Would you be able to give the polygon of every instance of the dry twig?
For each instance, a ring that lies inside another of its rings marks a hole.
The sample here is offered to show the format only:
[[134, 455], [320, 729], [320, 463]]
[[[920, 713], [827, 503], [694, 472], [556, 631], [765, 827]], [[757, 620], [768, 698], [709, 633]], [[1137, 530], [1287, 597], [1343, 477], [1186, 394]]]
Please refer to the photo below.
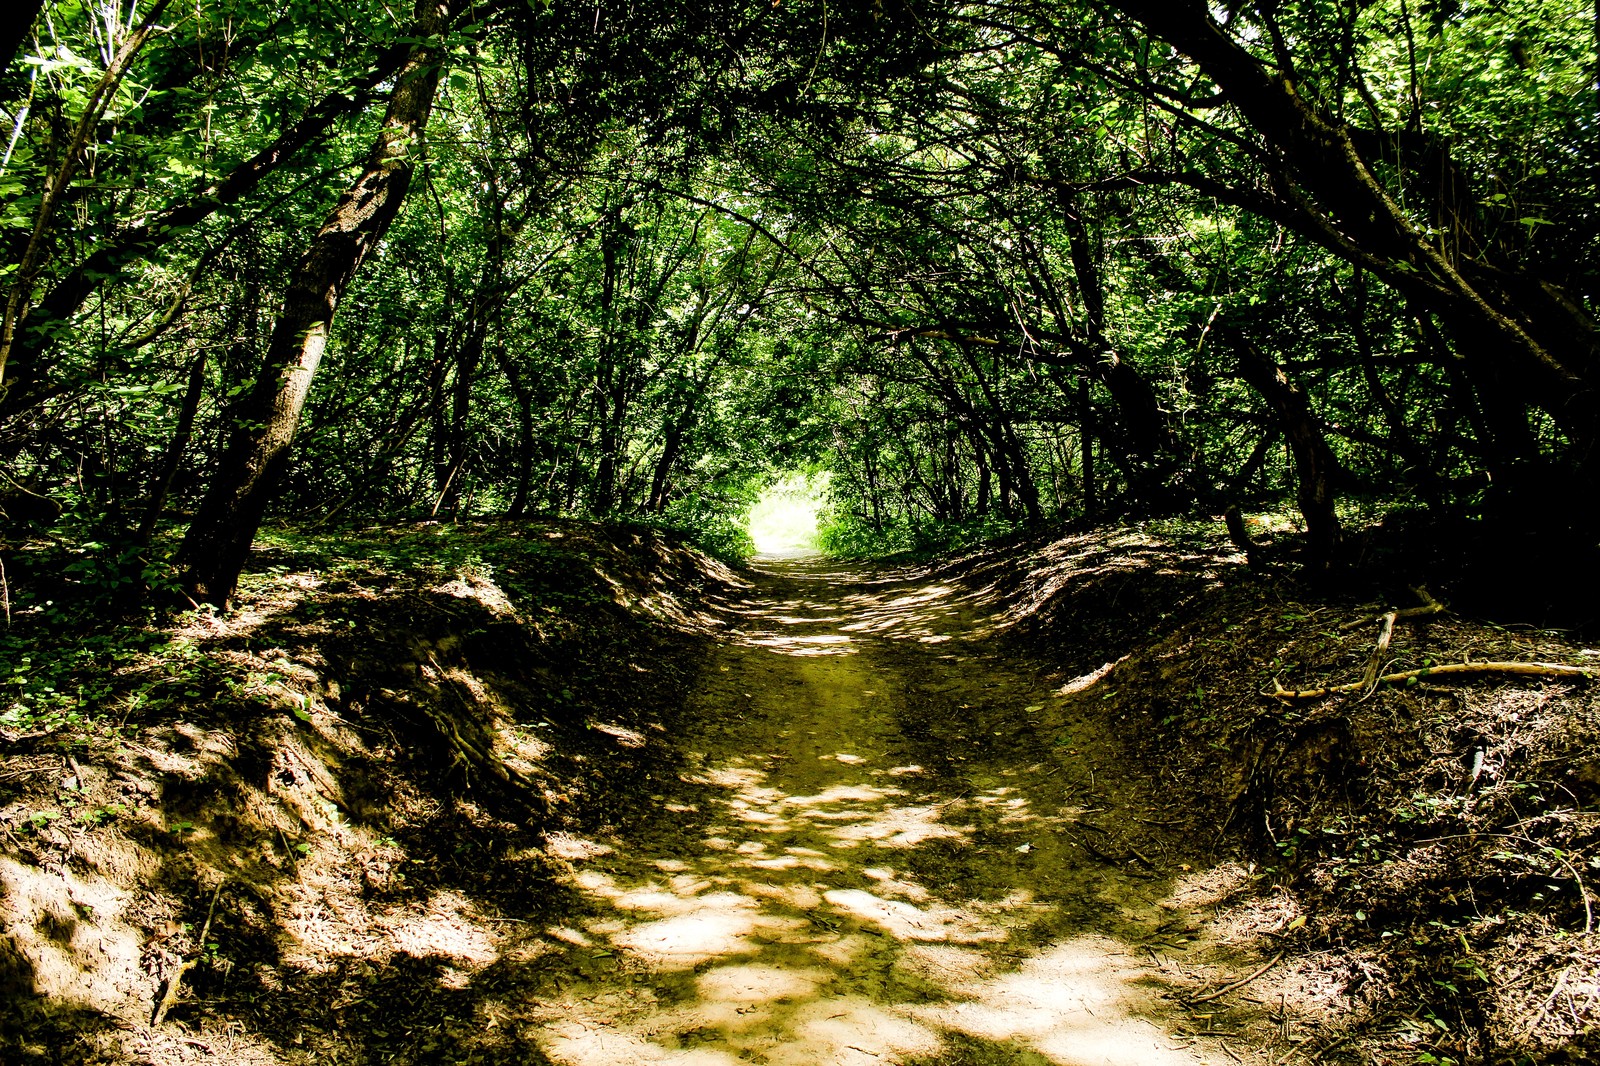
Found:
[[154, 1028], [161, 1025], [170, 1009], [176, 1002], [183, 978], [198, 962], [203, 955], [220, 893], [227, 883], [225, 878], [216, 888], [209, 906], [207, 916], [198, 940], [198, 947], [193, 955], [182, 963], [167, 981], [164, 991], [153, 1012], [150, 1025]]
[[[1431, 677], [1487, 675], [1500, 674], [1546, 678], [1550, 679], [1591, 680], [1600, 675], [1600, 669], [1575, 665], [1535, 662], [1484, 662], [1448, 664], [1392, 673], [1377, 678], [1378, 684], [1394, 684]], [[1311, 689], [1288, 689], [1275, 682], [1276, 689], [1262, 694], [1279, 699], [1314, 699], [1337, 694], [1362, 691], [1365, 681], [1359, 681]]]
[[1265, 963], [1249, 974], [1207, 994], [1194, 997], [1187, 1002], [1191, 1005], [1195, 1005], [1208, 1002], [1237, 989], [1253, 981], [1265, 973], [1278, 963], [1284, 957], [1284, 951], [1279, 951]]
[[1385, 663], [1385, 659], [1392, 639], [1398, 615], [1397, 611], [1391, 610], [1382, 615], [1380, 622], [1380, 630], [1376, 645], [1369, 659], [1363, 676], [1361, 692], [1364, 699], [1376, 689], [1380, 672]]

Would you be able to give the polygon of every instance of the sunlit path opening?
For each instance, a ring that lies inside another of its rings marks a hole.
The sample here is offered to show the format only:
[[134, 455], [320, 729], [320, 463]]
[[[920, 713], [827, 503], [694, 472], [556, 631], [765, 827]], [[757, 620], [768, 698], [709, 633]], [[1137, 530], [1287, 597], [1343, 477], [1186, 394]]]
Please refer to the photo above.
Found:
[[826, 473], [814, 476], [796, 473], [775, 481], [764, 491], [750, 510], [747, 529], [759, 555], [771, 557], [793, 557], [817, 553], [818, 515], [829, 478]]

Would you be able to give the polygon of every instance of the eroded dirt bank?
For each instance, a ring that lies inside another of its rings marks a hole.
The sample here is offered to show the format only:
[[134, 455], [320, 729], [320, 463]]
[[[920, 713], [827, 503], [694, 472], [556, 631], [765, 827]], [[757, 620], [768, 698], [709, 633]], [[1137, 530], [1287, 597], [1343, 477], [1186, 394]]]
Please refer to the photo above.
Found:
[[223, 619], [194, 615], [135, 649], [118, 648], [90, 723], [40, 717], [32, 734], [7, 733], [1, 906], [6, 924], [0, 1037], [10, 1062], [108, 1062], [959, 1063], [1200, 1062], [1243, 1056], [1295, 1011], [1251, 1001], [1186, 1010], [1173, 994], [1246, 973], [1259, 955], [1253, 943], [1221, 944], [1205, 928], [1206, 906], [1245, 882], [1238, 866], [1202, 866], [1168, 830], [1183, 814], [1153, 780], [1128, 770], [1083, 678], [998, 656], [989, 636], [1001, 603], [995, 590], [919, 572], [852, 573], [787, 562], [741, 579], [654, 537], [562, 523], [477, 530], [426, 528], [337, 545], [339, 565], [303, 544], [268, 550], [240, 611]]
[[[49, 583], [17, 584], [15, 695], [0, 719], [0, 1062], [50, 1063], [888, 1063], [910, 1066], [1078, 1066], [1090, 1063], [1508, 1063], [1589, 1061], [1597, 1038], [1600, 698], [1582, 677], [1465, 677], [1283, 701], [1272, 688], [1359, 679], [1393, 592], [1372, 578], [1335, 593], [1307, 589], [1286, 566], [1255, 573], [1206, 525], [1098, 530], [1000, 545], [926, 569], [851, 569], [772, 560], [741, 576], [648, 530], [540, 521], [455, 527], [435, 524], [266, 544], [237, 612], [183, 614], [162, 625], [49, 611]], [[1384, 647], [1385, 670], [1490, 660], [1593, 665], [1600, 654], [1573, 634], [1438, 612], [1408, 615]], [[1447, 573], [1408, 563], [1398, 570], [1452, 600]]]

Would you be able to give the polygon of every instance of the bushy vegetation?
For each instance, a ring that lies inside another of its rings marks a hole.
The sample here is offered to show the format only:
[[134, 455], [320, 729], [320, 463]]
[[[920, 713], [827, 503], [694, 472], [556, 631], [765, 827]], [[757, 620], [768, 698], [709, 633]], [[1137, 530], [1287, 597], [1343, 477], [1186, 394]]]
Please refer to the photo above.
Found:
[[1600, 409], [1593, 397], [1597, 151], [1592, 10], [1569, 0], [1547, 0], [1514, 16], [1493, 4], [1088, 4], [890, 3], [827, 16], [821, 3], [575, 8], [504, 3], [267, 5], [230, 0], [179, 11], [161, 0], [128, 8], [51, 1], [5, 54], [0, 93], [10, 131], [0, 169], [6, 254], [0, 449], [7, 542], [54, 536], [81, 581], [225, 602], [256, 527], [268, 515], [318, 527], [404, 519], [540, 514], [621, 517], [688, 530], [724, 556], [748, 550], [737, 529], [757, 487], [784, 469], [831, 471], [831, 551], [925, 551], [1041, 521], [1192, 512], [1293, 498], [1320, 567], [1342, 558], [1341, 496], [1413, 499], [1437, 512], [1538, 526], [1565, 554], [1594, 547], [1555, 498], [1592, 489]]

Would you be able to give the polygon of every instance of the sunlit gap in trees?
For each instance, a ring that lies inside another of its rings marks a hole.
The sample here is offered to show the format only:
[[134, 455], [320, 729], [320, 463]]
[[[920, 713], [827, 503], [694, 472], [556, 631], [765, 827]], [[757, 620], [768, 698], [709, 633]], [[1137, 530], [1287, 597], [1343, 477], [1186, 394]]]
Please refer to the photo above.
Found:
[[758, 554], [771, 557], [791, 557], [811, 555], [817, 553], [818, 515], [828, 483], [828, 473], [819, 474], [791, 473], [774, 480], [761, 494], [751, 507], [747, 521], [747, 529]]

